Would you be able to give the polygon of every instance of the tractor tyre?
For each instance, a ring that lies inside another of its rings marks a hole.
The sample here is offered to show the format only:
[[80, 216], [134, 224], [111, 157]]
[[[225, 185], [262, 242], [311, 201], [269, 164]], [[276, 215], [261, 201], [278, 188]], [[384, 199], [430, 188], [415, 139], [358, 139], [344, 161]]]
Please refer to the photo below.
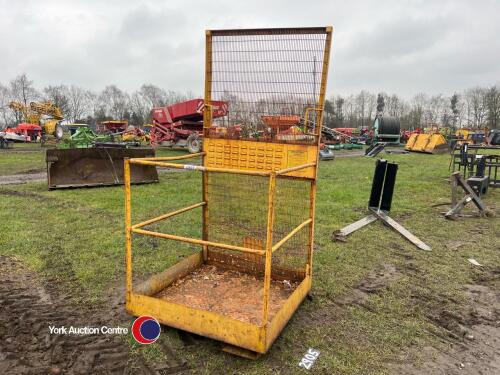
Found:
[[201, 152], [202, 148], [202, 139], [196, 133], [192, 133], [188, 136], [187, 141], [187, 147], [189, 152], [192, 153], [197, 153]]

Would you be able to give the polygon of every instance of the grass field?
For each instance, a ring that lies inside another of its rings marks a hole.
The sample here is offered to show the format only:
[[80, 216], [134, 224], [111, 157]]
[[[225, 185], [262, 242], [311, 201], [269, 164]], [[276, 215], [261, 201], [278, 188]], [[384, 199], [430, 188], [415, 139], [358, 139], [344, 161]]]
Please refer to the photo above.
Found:
[[[344, 243], [330, 241], [333, 231], [365, 216], [375, 160], [361, 157], [343, 158], [320, 164], [316, 218], [313, 301], [305, 301], [267, 355], [256, 361], [248, 361], [221, 353], [219, 343], [209, 340], [182, 355], [201, 373], [220, 373], [220, 369], [237, 374], [299, 373], [298, 362], [310, 346], [322, 351], [313, 368], [313, 373], [366, 374], [386, 373], [388, 363], [407, 354], [412, 357], [420, 348], [433, 342], [443, 329], [429, 320], [429, 311], [445, 306], [451, 311], [471, 302], [460, 292], [462, 286], [475, 280], [483, 271], [469, 264], [467, 258], [475, 258], [487, 269], [500, 269], [499, 251], [500, 223], [499, 217], [445, 220], [441, 213], [450, 201], [448, 155], [385, 155], [400, 164], [391, 216], [433, 247], [431, 252], [420, 251], [380, 223], [375, 223], [355, 233]], [[0, 255], [15, 255], [34, 270], [59, 283], [62, 289], [72, 289], [74, 303], [106, 307], [110, 289], [123, 288], [124, 262], [123, 187], [46, 191], [45, 183], [0, 186]], [[161, 173], [161, 183], [133, 187], [133, 221], [144, 219], [199, 201], [200, 193], [198, 172]], [[138, 239], [139, 251], [137, 266], [144, 273], [162, 269], [177, 260], [180, 253], [167, 241], [160, 244]], [[43, 167], [43, 155], [39, 153], [16, 153], [0, 154], [0, 175]], [[391, 275], [376, 292], [359, 295], [359, 285], [376, 270], [388, 270]], [[181, 233], [196, 234], [191, 221], [196, 219], [193, 212], [177, 222]], [[491, 188], [484, 201], [493, 212], [499, 210], [500, 192]], [[154, 346], [139, 348], [131, 343], [133, 350], [142, 350], [153, 362], [158, 354]], [[179, 346], [177, 337], [167, 328], [160, 340], [168, 341], [175, 347]]]
[[[45, 156], [45, 151], [39, 144], [23, 143], [15, 143], [10, 150], [0, 150], [0, 176], [18, 174], [39, 172], [46, 169]], [[157, 156], [171, 156], [183, 154], [186, 152], [182, 149], [177, 149], [161, 148], [157, 150]]]
[[26, 144], [22, 144], [14, 144], [13, 149], [5, 150], [0, 150], [0, 176], [5, 175], [9, 175], [23, 173], [39, 172], [45, 169], [44, 152], [39, 145]]

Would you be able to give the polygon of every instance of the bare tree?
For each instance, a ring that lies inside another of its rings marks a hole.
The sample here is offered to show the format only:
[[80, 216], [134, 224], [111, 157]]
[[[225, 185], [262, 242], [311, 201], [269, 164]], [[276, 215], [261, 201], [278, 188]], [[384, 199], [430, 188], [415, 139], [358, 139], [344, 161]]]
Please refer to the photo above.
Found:
[[[381, 113], [400, 118], [402, 128], [414, 128], [432, 125], [460, 127], [464, 126], [477, 127], [488, 126], [492, 128], [498, 128], [500, 124], [500, 87], [496, 85], [488, 88], [474, 87], [459, 93], [455, 92], [449, 97], [441, 94], [430, 97], [422, 93], [416, 95], [408, 101], [396, 94], [388, 95], [382, 91], [377, 95], [365, 90], [349, 96], [332, 96], [325, 104], [325, 125], [336, 127], [369, 127], [374, 116]], [[98, 95], [80, 87], [63, 85], [49, 85], [43, 89], [42, 97], [26, 74], [20, 74], [6, 86], [0, 84], [0, 127], [23, 121], [22, 115], [8, 108], [9, 101], [17, 101], [25, 105], [40, 99], [49, 100], [61, 108], [67, 120], [73, 122], [82, 120], [90, 124], [107, 119], [128, 119], [135, 125], [142, 125], [150, 121], [151, 108], [165, 106], [196, 97], [193, 93], [182, 93], [162, 88], [150, 83], [144, 84], [130, 95], [115, 85], [106, 86], [102, 92]], [[251, 108], [245, 107], [235, 98], [227, 97], [231, 102], [230, 115], [242, 123], [254, 124], [260, 122], [260, 113], [281, 113], [285, 110], [295, 113], [300, 110], [293, 104], [286, 108], [267, 99], [257, 103]]]
[[486, 113], [487, 109], [486, 104], [486, 90], [480, 87], [474, 87], [476, 88], [469, 89], [465, 91], [465, 95], [467, 103], [468, 119], [468, 126], [476, 128], [482, 125], [486, 117]]
[[401, 117], [403, 113], [402, 112], [403, 110], [404, 104], [401, 98], [395, 94], [392, 94], [391, 96], [385, 99], [386, 103], [386, 111], [390, 116], [397, 117]]
[[365, 109], [364, 113], [366, 120], [366, 124], [369, 125], [372, 121], [375, 115], [376, 111], [376, 105], [377, 97], [375, 94], [365, 91]]
[[13, 119], [12, 113], [9, 109], [8, 105], [10, 101], [10, 95], [8, 87], [1, 84], [0, 85], [0, 129], [7, 127], [8, 125], [12, 125]]
[[92, 113], [92, 100], [94, 96], [91, 92], [82, 88], [73, 85], [68, 88], [68, 119], [72, 122], [80, 121]]
[[355, 99], [353, 95], [350, 95], [344, 99], [344, 112], [346, 117], [345, 117], [347, 124], [351, 127], [356, 126], [356, 112], [357, 112], [355, 103]]
[[354, 105], [355, 103], [356, 109], [356, 117], [359, 122], [357, 125], [362, 127], [362, 128], [366, 126], [365, 119], [366, 121], [366, 113], [365, 115], [367, 104], [367, 94], [369, 94], [365, 91], [363, 89], [355, 98]]
[[167, 92], [163, 89], [151, 84], [143, 84], [140, 89], [132, 94], [130, 98], [130, 109], [132, 112], [134, 121], [139, 123], [136, 125], [141, 125], [150, 121], [151, 108], [160, 107], [177, 102], [180, 94], [172, 92]]
[[57, 86], [48, 86], [43, 89], [44, 95], [44, 100], [50, 101], [56, 106], [60, 108], [65, 116], [68, 111], [68, 90], [67, 86], [63, 85], [59, 85]]
[[424, 111], [424, 118], [426, 126], [434, 126], [438, 124], [442, 118], [443, 110], [446, 106], [446, 101], [443, 96], [440, 94], [430, 97], [426, 104], [426, 107]]
[[376, 107], [375, 104], [377, 99], [375, 95], [365, 90], [361, 90], [361, 91], [356, 97], [355, 101], [357, 108], [358, 117], [359, 121], [359, 125], [364, 128], [371, 124], [372, 118]]
[[[136, 91], [131, 95], [130, 100], [130, 107], [133, 112], [133, 117], [136, 123], [133, 125], [143, 125], [147, 122], [149, 122], [151, 109], [153, 108], [150, 100], [143, 95], [140, 91]], [[154, 105], [155, 107], [158, 105]]]
[[345, 99], [340, 96], [338, 96], [335, 101], [335, 127], [343, 127], [344, 125], [344, 107]]
[[[38, 100], [41, 96], [39, 92], [34, 88], [33, 81], [29, 79], [27, 75], [23, 73], [11, 81], [9, 85], [9, 93], [11, 101], [16, 101], [26, 106], [32, 101]], [[15, 122], [18, 123], [24, 121], [23, 114], [16, 111], [12, 109], [12, 114], [15, 118]]]
[[137, 93], [138, 95], [142, 96], [142, 101], [147, 102], [150, 109], [154, 107], [159, 107], [167, 105], [167, 95], [166, 91], [152, 84], [143, 84], [140, 89]]
[[424, 113], [427, 106], [428, 99], [426, 95], [422, 93], [419, 93], [412, 98], [410, 104], [410, 127], [414, 129], [415, 128], [419, 128], [424, 126]]
[[109, 85], [102, 91], [99, 97], [99, 101], [102, 105], [102, 110], [103, 108], [105, 114], [117, 120], [122, 119], [128, 115], [127, 111], [129, 102], [129, 95], [121, 90], [115, 85]]
[[21, 103], [27, 105], [32, 101], [38, 100], [40, 97], [40, 93], [34, 88], [33, 81], [29, 79], [27, 75], [23, 73], [10, 82], [10, 95], [12, 99]]
[[485, 95], [486, 97], [486, 104], [488, 112], [487, 118], [489, 127], [495, 129], [499, 128], [500, 124], [500, 90], [497, 86], [493, 86], [488, 89]]

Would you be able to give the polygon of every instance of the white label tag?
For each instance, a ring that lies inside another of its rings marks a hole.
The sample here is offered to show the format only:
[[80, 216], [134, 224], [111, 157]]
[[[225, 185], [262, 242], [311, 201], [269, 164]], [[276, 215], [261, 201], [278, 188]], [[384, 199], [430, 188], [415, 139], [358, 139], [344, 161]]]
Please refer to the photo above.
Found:
[[299, 363], [299, 367], [306, 368], [304, 369], [310, 370], [316, 359], [319, 357], [320, 351], [312, 348], [309, 348], [308, 350]]
[[201, 171], [205, 170], [205, 167], [196, 165], [185, 164], [187, 165], [184, 165], [184, 169], [193, 170], [201, 170]]

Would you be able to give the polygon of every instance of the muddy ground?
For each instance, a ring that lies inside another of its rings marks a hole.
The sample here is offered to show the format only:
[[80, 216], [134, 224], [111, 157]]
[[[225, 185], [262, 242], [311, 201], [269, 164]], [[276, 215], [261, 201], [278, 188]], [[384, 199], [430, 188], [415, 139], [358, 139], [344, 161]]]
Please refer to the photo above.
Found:
[[[481, 375], [500, 374], [500, 269], [483, 269], [475, 284], [464, 285], [462, 291], [469, 300], [469, 304], [461, 305], [457, 301], [442, 299], [442, 296], [435, 296], [428, 300], [424, 300], [422, 295], [414, 294], [414, 303], [422, 307], [428, 320], [436, 326], [437, 330], [432, 334], [436, 336], [436, 344], [409, 351], [387, 366], [392, 374], [410, 375], [435, 374], [456, 375], [460, 374]], [[383, 264], [372, 271], [359, 283], [355, 289], [336, 301], [341, 307], [354, 304], [370, 309], [369, 298], [371, 294], [382, 292], [387, 285], [398, 280], [406, 272], [414, 272], [412, 257], [408, 256], [408, 262], [404, 270], [399, 270], [391, 264]]]
[[0, 185], [21, 184], [33, 182], [43, 181], [47, 179], [47, 174], [45, 170], [42, 171], [37, 170], [31, 171], [27, 173], [24, 173], [9, 175], [0, 176]]
[[481, 375], [500, 374], [500, 270], [496, 270], [496, 274], [477, 284], [463, 286], [463, 291], [470, 299], [472, 303], [457, 310], [449, 310], [446, 303], [433, 311], [428, 311], [428, 318], [438, 326], [444, 329], [445, 334], [436, 336], [440, 344], [432, 346], [427, 346], [417, 353], [410, 351], [410, 359], [406, 356], [401, 358], [401, 362], [390, 366], [394, 374], [405, 374], [409, 375], [426, 374], [438, 374], [455, 375], [462, 374]]
[[[44, 169], [43, 171], [38, 170], [28, 171], [29, 172], [10, 175], [4, 175], [0, 176], [0, 185], [6, 185], [21, 184], [46, 181], [47, 179], [47, 173]], [[160, 168], [157, 168], [159, 173], [182, 172], [187, 171], [182, 169]]]
[[104, 325], [111, 327], [117, 326], [130, 328], [133, 318], [125, 314], [123, 290], [115, 289], [109, 299], [112, 303], [107, 307], [100, 306], [92, 308], [73, 304], [71, 295], [55, 288], [57, 281], [44, 279], [27, 269], [18, 261], [11, 257], [0, 256], [0, 374], [24, 375], [53, 374], [140, 374], [152, 375], [184, 373], [191, 368], [171, 347], [162, 342], [160, 347], [167, 359], [161, 363], [149, 363], [140, 352], [132, 353], [128, 341], [131, 335], [62, 335], [50, 334], [49, 326], [100, 327]]
[[[132, 352], [127, 340], [119, 336], [94, 335], [82, 336], [50, 335], [48, 325], [69, 326], [130, 326], [133, 319], [125, 313], [123, 303], [124, 297], [122, 288], [111, 288], [108, 306], [87, 307], [73, 305], [71, 294], [56, 287], [58, 281], [42, 278], [25, 267], [13, 257], [0, 257], [0, 363], [0, 374], [144, 374], [153, 375], [196, 372], [196, 368], [179, 357], [179, 350], [162, 343], [161, 348], [167, 361], [150, 364], [140, 353]], [[413, 349], [388, 364], [389, 371], [394, 374], [451, 374], [500, 374], [500, 269], [483, 269], [475, 284], [463, 285], [463, 291], [470, 303], [461, 305], [452, 300], [442, 300], [442, 296], [434, 296], [429, 301], [416, 292], [413, 302], [423, 308], [426, 318], [437, 328], [433, 333], [437, 340], [423, 348]], [[369, 296], [379, 293], [407, 273], [418, 272], [410, 254], [404, 268], [400, 269], [391, 264], [383, 263], [370, 272], [355, 288], [336, 300], [328, 315], [340, 316], [348, 306], [356, 305], [370, 309]], [[182, 340], [189, 346], [204, 345], [188, 335]], [[304, 316], [297, 319], [296, 324], [300, 324]]]
[[72, 297], [49, 288], [47, 282], [29, 271], [13, 258], [1, 257], [0, 262], [0, 334], [0, 373], [5, 374], [114, 374], [122, 374], [126, 371], [129, 356], [127, 345], [116, 336], [92, 335], [50, 335], [49, 325], [62, 326], [77, 326], [109, 324], [110, 320], [82, 308], [73, 306], [67, 301]]

